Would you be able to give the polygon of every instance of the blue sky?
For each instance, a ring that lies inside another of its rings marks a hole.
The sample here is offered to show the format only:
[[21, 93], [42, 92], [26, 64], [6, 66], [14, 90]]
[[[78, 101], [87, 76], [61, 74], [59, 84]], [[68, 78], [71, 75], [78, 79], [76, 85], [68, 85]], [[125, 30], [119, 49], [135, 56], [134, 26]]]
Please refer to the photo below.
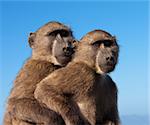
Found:
[[0, 120], [2, 119], [5, 104], [14, 80], [18, 72], [25, 61], [31, 54], [31, 50], [28, 45], [27, 39], [30, 32], [34, 32], [41, 26], [50, 21], [59, 21], [63, 23], [68, 24], [72, 29], [76, 38], [79, 39], [88, 32], [95, 29], [102, 29], [107, 31], [116, 36], [118, 40], [120, 47], [120, 51], [119, 62], [115, 71], [111, 75], [113, 79], [116, 83], [118, 87], [119, 91], [119, 98], [118, 102], [120, 115], [138, 115], [142, 116], [144, 115], [148, 115], [148, 2], [142, 2], [138, 1], [128, 2], [127, 1], [121, 2], [109, 2], [111, 1], [103, 2], [102, 1], [88, 2], [81, 1], [75, 2], [64, 1], [50, 2], [36, 2], [0, 2], [0, 40], [1, 44], [0, 49], [1, 53], [0, 58], [0, 67], [1, 71], [0, 78]]

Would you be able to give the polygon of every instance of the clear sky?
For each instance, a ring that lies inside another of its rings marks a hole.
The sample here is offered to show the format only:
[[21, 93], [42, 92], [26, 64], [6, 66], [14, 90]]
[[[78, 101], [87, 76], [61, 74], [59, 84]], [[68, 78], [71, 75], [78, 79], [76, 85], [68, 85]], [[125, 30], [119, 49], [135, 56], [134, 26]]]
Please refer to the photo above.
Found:
[[0, 73], [0, 114], [1, 121], [7, 97], [8, 96], [14, 80], [18, 72], [27, 58], [31, 55], [31, 50], [29, 46], [27, 41], [29, 33], [37, 30], [41, 26], [50, 21], [59, 21], [66, 24], [70, 26], [74, 32], [75, 37], [79, 39], [88, 32], [95, 29], [102, 29], [107, 31], [116, 36], [118, 40], [120, 47], [120, 51], [119, 62], [117, 66], [115, 71], [111, 74], [112, 78], [116, 83], [118, 87], [119, 93], [119, 102], [118, 100], [119, 107], [119, 111], [121, 115], [148, 115], [148, 2], [138, 2], [134, 1], [130, 2], [125, 1], [123, 2], [109, 2], [111, 1], [104, 2], [100, 1], [91, 2], [87, 2], [82, 1], [74, 2], [65, 1], [61, 2], [60, 1], [54, 2], [33, 2], [0, 2], [0, 40], [1, 44], [0, 53]]

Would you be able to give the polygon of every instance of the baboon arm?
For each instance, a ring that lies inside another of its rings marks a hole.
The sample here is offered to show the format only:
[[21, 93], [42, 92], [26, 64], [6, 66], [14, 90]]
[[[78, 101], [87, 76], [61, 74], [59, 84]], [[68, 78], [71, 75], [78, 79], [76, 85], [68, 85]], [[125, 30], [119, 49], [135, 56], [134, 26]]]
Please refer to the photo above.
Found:
[[[29, 122], [18, 119], [12, 119], [12, 125], [32, 125], [36, 123], [29, 123]], [[40, 125], [40, 124], [39, 123], [39, 125]], [[42, 125], [42, 124], [41, 123], [41, 125]]]
[[117, 87], [116, 87], [114, 82], [112, 80], [112, 82], [115, 87], [113, 88], [115, 88], [114, 93], [114, 102], [113, 107], [112, 107], [110, 112], [112, 112], [110, 114], [114, 117], [112, 117], [114, 125], [120, 125], [120, 120], [118, 110], [118, 105], [117, 107], [118, 101], [117, 103], [118, 99], [118, 92]]
[[20, 98], [22, 99], [14, 99], [13, 101], [9, 100], [9, 104], [11, 109], [10, 115], [12, 120], [14, 123], [19, 122], [18, 125], [22, 124], [23, 123], [38, 124], [42, 124], [47, 125], [51, 123], [53, 123], [53, 125], [62, 125], [63, 121], [61, 117], [55, 112], [44, 107], [40, 105], [36, 99], [24, 98]]
[[63, 87], [61, 83], [60, 82], [58, 86], [55, 86], [56, 83], [54, 82], [49, 82], [52, 80], [50, 79], [43, 82], [40, 82], [37, 87], [34, 93], [36, 99], [45, 104], [49, 108], [60, 114], [64, 120], [66, 124], [67, 125], [82, 125], [84, 124], [82, 118], [80, 116], [77, 108], [70, 99], [66, 97], [62, 90], [62, 86]]
[[109, 111], [107, 113], [108, 123], [105, 125], [109, 125], [111, 123], [113, 125], [120, 125], [120, 120], [118, 110], [118, 105], [117, 107], [118, 101], [117, 103], [118, 99], [118, 92], [116, 84], [111, 78], [110, 76], [107, 76], [107, 81], [106, 85], [109, 85], [109, 92], [110, 92], [108, 96], [111, 97], [109, 100], [111, 104], [108, 103], [110, 108], [109, 107]]
[[4, 118], [3, 125], [33, 125], [33, 124], [26, 121], [20, 120], [21, 119], [12, 118], [10, 113], [6, 112]]
[[[35, 98], [39, 101], [43, 103], [49, 108], [60, 114], [64, 120], [66, 124], [67, 125], [87, 125], [88, 123], [82, 116], [78, 107], [76, 103], [73, 103], [73, 100], [81, 100], [85, 97], [80, 95], [84, 95], [91, 87], [92, 89], [93, 77], [94, 73], [92, 72], [91, 74], [91, 69], [87, 69], [87, 66], [83, 65], [74, 64], [64, 68], [63, 68], [52, 73], [44, 79], [39, 83], [37, 85], [34, 94]], [[77, 77], [78, 76], [80, 76], [82, 74], [82, 79]], [[82, 69], [82, 73], [80, 72], [81, 71], [76, 69]], [[90, 85], [88, 84], [91, 83]]]
[[117, 93], [116, 96], [115, 101], [116, 101], [113, 107], [112, 107], [110, 115], [111, 115], [113, 120], [111, 120], [114, 125], [120, 125], [120, 121], [119, 118], [120, 120], [118, 110], [117, 106], [118, 108], [117, 103]]
[[87, 119], [91, 125], [95, 125], [96, 123], [96, 105], [93, 105], [96, 103], [94, 99], [93, 100], [93, 96], [92, 98], [86, 98], [88, 99], [84, 102], [79, 102], [78, 105], [79, 106], [81, 111], [85, 118], [87, 118]]

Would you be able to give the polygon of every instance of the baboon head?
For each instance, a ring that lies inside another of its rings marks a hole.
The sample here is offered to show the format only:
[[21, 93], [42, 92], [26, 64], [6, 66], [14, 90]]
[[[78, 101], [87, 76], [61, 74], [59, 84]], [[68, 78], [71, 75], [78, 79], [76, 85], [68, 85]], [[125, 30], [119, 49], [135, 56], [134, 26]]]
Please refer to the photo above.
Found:
[[74, 42], [74, 38], [71, 29], [63, 24], [58, 22], [49, 22], [40, 28], [35, 32], [34, 33], [30, 33], [29, 40], [29, 44], [32, 49], [32, 57], [36, 59], [39, 59], [49, 61], [55, 64], [56, 65], [60, 65], [64, 66], [65, 65], [71, 60], [71, 56], [73, 53], [74, 52], [72, 44]]
[[95, 30], [88, 33], [81, 39], [77, 49], [76, 52], [74, 60], [77, 61], [84, 62], [95, 70], [96, 70], [97, 73], [108, 73], [114, 70], [115, 67], [117, 63], [118, 57], [119, 47], [116, 41], [116, 38], [107, 32], [102, 30]]

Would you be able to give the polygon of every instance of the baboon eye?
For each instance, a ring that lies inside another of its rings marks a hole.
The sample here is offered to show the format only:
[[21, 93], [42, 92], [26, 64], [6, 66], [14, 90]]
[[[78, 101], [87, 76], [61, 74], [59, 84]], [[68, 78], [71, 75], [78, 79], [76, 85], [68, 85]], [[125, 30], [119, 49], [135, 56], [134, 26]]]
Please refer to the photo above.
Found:
[[94, 42], [93, 45], [99, 47], [102, 43], [105, 47], [109, 47], [114, 43], [112, 41], [108, 40], [101, 40]]
[[70, 34], [70, 32], [65, 30], [56, 30], [47, 34], [49, 35], [47, 36], [57, 36], [55, 35], [60, 34], [61, 37], [68, 37]]
[[56, 36], [56, 32], [54, 31], [49, 33], [48, 32], [47, 36]]
[[93, 42], [95, 43], [91, 44], [97, 47], [99, 47], [102, 43], [103, 42], [99, 40], [100, 41]]
[[105, 47], [109, 47], [114, 43], [112, 41], [108, 40], [104, 40], [103, 43]]
[[60, 36], [63, 37], [68, 37], [69, 36], [69, 32], [64, 30], [60, 31]]

